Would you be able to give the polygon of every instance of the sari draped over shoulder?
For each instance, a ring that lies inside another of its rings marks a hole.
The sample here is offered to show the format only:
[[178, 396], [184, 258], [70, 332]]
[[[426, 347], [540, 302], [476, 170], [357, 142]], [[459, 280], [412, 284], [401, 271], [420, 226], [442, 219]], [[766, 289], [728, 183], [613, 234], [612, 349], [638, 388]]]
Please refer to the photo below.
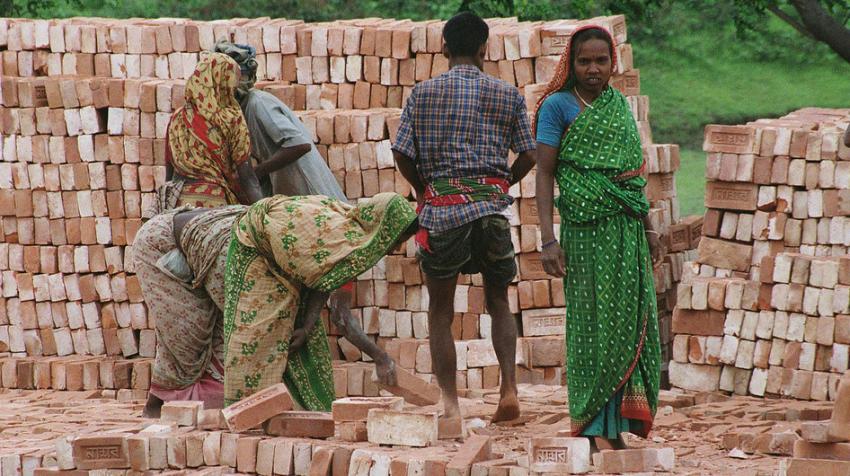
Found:
[[372, 267], [395, 246], [397, 241], [416, 218], [414, 210], [402, 196], [392, 193], [382, 193], [353, 206], [325, 196], [274, 196], [255, 203], [233, 227], [225, 278], [225, 405], [231, 404], [259, 390], [282, 381], [286, 384], [294, 400], [304, 409], [328, 411], [335, 396], [333, 384], [330, 352], [324, 327], [319, 319], [303, 347], [290, 355], [289, 348], [293, 330], [301, 326], [308, 294], [315, 291], [332, 292]]
[[555, 202], [561, 218], [561, 242], [564, 247], [568, 272], [564, 279], [567, 328], [567, 373], [572, 434], [581, 436], [591, 426], [609, 428], [601, 433], [609, 435], [627, 431], [646, 437], [652, 426], [659, 390], [660, 350], [655, 293], [651, 258], [642, 220], [649, 212], [649, 204], [643, 192], [646, 181], [641, 175], [644, 163], [638, 131], [625, 97], [610, 86], [576, 118], [561, 143], [556, 174], [560, 195]]

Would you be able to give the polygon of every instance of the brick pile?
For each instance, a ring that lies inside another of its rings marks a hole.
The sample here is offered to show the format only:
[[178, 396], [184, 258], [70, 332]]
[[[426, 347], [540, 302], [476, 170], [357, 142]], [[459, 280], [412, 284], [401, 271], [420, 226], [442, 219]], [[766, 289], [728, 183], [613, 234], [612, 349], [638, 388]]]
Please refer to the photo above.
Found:
[[850, 339], [850, 236], [845, 232], [850, 212], [845, 202], [850, 186], [850, 150], [842, 144], [840, 138], [850, 119], [850, 111], [807, 108], [778, 119], [764, 119], [740, 126], [707, 126], [704, 148], [708, 153], [706, 165], [706, 210], [696, 261], [686, 264], [673, 317], [673, 361], [669, 364], [672, 385], [699, 391], [723, 390], [743, 395], [778, 395], [807, 400], [835, 399], [840, 375], [847, 370]]
[[[269, 91], [293, 108], [312, 133], [318, 149], [352, 201], [388, 190], [410, 195], [410, 188], [395, 169], [389, 147], [397, 129], [401, 107], [416, 83], [447, 71], [447, 59], [440, 53], [442, 21], [419, 22], [369, 19], [310, 24], [294, 20], [259, 19], [198, 22], [183, 20], [116, 20], [80, 18], [69, 20], [0, 19], [2, 150], [0, 158], [0, 356], [17, 369], [19, 358], [61, 357], [73, 362], [121, 361], [155, 356], [155, 323], [147, 311], [129, 258], [136, 233], [146, 217], [157, 186], [164, 181], [164, 138], [170, 114], [182, 105], [184, 84], [201, 54], [222, 37], [258, 48], [258, 87]], [[512, 235], [518, 253], [519, 277], [509, 290], [510, 305], [523, 329], [518, 358], [520, 382], [560, 384], [563, 380], [564, 303], [561, 280], [546, 276], [539, 261], [540, 244], [533, 172], [510, 191], [518, 199], [513, 206]], [[628, 96], [644, 145], [655, 228], [670, 235], [671, 252], [655, 274], [665, 355], [669, 356], [671, 313], [680, 272], [699, 236], [699, 218], [680, 219], [674, 177], [679, 165], [678, 145], [652, 143], [648, 98], [640, 95], [639, 71], [634, 68], [623, 15], [592, 19], [612, 31], [618, 42], [618, 68], [611, 82]], [[401, 367], [430, 380], [427, 317], [428, 297], [410, 242], [357, 280], [354, 314], [368, 334], [395, 357]], [[551, 76], [571, 32], [583, 22], [568, 20], [532, 23], [493, 18], [484, 70], [520, 88], [531, 111]], [[472, 390], [497, 386], [499, 378], [481, 280], [462, 278], [455, 300], [457, 314], [452, 329], [458, 343], [459, 387]], [[329, 337], [334, 358], [347, 362], [336, 366], [335, 379], [340, 395], [377, 395], [365, 357], [330, 325]], [[110, 388], [107, 369], [96, 379], [102, 388]], [[21, 387], [15, 378], [0, 386]]]
[[[200, 408], [176, 409], [159, 421], [140, 418], [143, 400], [125, 398], [113, 391], [54, 391], [0, 390], [0, 472], [7, 474], [57, 474], [59, 453], [73, 456], [73, 438], [125, 434], [131, 461], [139, 451], [139, 440], [148, 439], [148, 455], [162, 451], [163, 438], [166, 464], [170, 437], [173, 464], [178, 466], [181, 442], [187, 447], [186, 464], [197, 465], [196, 449], [202, 437], [208, 456], [215, 447], [230, 465], [232, 448], [245, 438], [260, 437], [255, 449], [253, 439], [242, 443], [252, 449], [243, 465], [256, 458], [256, 474], [280, 474], [295, 470], [295, 462], [286, 455], [305, 457], [308, 444], [312, 458], [297, 465], [306, 472], [314, 460], [341, 453], [337, 460], [331, 459], [331, 474], [348, 474], [345, 464], [346, 449], [370, 455], [375, 474], [385, 474], [387, 458], [397, 475], [407, 461], [408, 474], [422, 474], [425, 465], [437, 474], [448, 473], [448, 464], [462, 468], [472, 460], [469, 475], [497, 476], [530, 474], [532, 465], [570, 461], [568, 447], [553, 445], [551, 439], [559, 438], [570, 425], [565, 405], [566, 389], [562, 387], [519, 385], [526, 423], [520, 426], [489, 425], [486, 429], [476, 428], [474, 418], [491, 415], [498, 397], [498, 390], [472, 391], [469, 398], [461, 398], [461, 405], [467, 417], [469, 440], [489, 437], [489, 445], [464, 445], [456, 440], [439, 439], [435, 447], [381, 447], [369, 443], [367, 439], [345, 440], [340, 433], [342, 426], [354, 420], [365, 423], [369, 411], [338, 412], [347, 401], [364, 402], [361, 398], [338, 399], [332, 413], [322, 415], [316, 428], [327, 427], [328, 414], [335, 427], [336, 435], [322, 438], [269, 435], [261, 426], [239, 434], [229, 430], [220, 413]], [[770, 475], [791, 463], [783, 458], [818, 459], [845, 457], [844, 443], [819, 443], [806, 447], [836, 452], [802, 453], [803, 441], [813, 438], [812, 425], [815, 429], [833, 418], [833, 403], [760, 398], [662, 390], [651, 441], [625, 435], [632, 450], [627, 457], [614, 455], [604, 462], [591, 459], [590, 474], [611, 473], [626, 464], [641, 463], [646, 472], [662, 470], [654, 464], [663, 461], [672, 447], [675, 453], [674, 473], [729, 474], [740, 470], [747, 474]], [[426, 414], [437, 407], [398, 406], [396, 398], [371, 399], [378, 407]], [[140, 474], [131, 468], [91, 470], [67, 470], [69, 474]], [[189, 470], [231, 474], [239, 468], [238, 457], [233, 467], [203, 465]], [[282, 443], [279, 463], [275, 471], [276, 444]], [[61, 459], [64, 466], [75, 464], [73, 460]], [[573, 462], [581, 464], [588, 460], [581, 457]], [[804, 474], [822, 474], [814, 470]], [[357, 464], [366, 466], [365, 458]]]
[[810, 422], [802, 426], [802, 438], [795, 442], [793, 448], [793, 458], [788, 461], [786, 475], [791, 476], [810, 474], [850, 474], [850, 374], [845, 374], [840, 384], [833, 412], [829, 420]]
[[[526, 455], [493, 454], [491, 435], [471, 434], [459, 445], [450, 441], [461, 435], [442, 436], [434, 407], [418, 409], [404, 408], [402, 398], [344, 398], [334, 402], [332, 413], [291, 411], [293, 402], [282, 383], [250, 396], [225, 410], [204, 410], [202, 402], [172, 402], [164, 404], [161, 422], [142, 428], [127, 428], [123, 431], [93, 432], [61, 437], [54, 441], [55, 454], [42, 450], [40, 458], [27, 459], [29, 465], [44, 464], [34, 475], [56, 470], [119, 470], [150, 471], [194, 469], [204, 474], [219, 474], [235, 469], [241, 474], [278, 475], [330, 475], [444, 474], [448, 476], [546, 473], [561, 474], [582, 474], [591, 469], [589, 440], [585, 438], [557, 437], [528, 438]], [[673, 448], [643, 448], [620, 451], [605, 451], [593, 457], [596, 469], [602, 472], [620, 472], [671, 471], [676, 463]], [[365, 422], [367, 430], [355, 439], [344, 438], [346, 424]], [[4, 463], [17, 469], [24, 465], [20, 455], [9, 455]]]

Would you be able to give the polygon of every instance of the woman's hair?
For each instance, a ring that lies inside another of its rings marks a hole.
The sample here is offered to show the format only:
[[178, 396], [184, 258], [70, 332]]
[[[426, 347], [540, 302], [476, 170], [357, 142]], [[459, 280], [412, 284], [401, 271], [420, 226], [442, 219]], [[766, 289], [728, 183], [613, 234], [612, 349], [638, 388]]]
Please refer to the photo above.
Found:
[[567, 46], [561, 56], [552, 78], [549, 82], [544, 93], [539, 100], [536, 105], [532, 127], [536, 135], [537, 119], [541, 105], [550, 95], [563, 89], [574, 86], [575, 78], [573, 71], [573, 65], [576, 53], [579, 48], [583, 43], [592, 39], [599, 39], [605, 41], [609, 47], [609, 53], [611, 57], [612, 68], [616, 66], [617, 61], [614, 41], [609, 33], [601, 27], [597, 26], [588, 26], [580, 29], [573, 34], [570, 39]]
[[447, 48], [452, 56], [472, 57], [477, 54], [481, 46], [487, 42], [489, 34], [489, 28], [482, 18], [475, 14], [467, 11], [459, 13], [446, 22], [443, 31], [443, 36]]

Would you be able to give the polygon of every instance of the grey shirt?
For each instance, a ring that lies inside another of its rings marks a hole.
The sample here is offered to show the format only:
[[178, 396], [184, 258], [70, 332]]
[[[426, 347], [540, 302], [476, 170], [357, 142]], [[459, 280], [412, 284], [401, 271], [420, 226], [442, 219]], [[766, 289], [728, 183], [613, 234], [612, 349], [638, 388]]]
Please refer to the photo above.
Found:
[[293, 163], [270, 174], [272, 190], [268, 190], [268, 182], [264, 183], [263, 192], [268, 196], [269, 192], [286, 195], [323, 195], [347, 201], [346, 197], [333, 174], [311, 140], [311, 135], [304, 125], [286, 105], [270, 93], [252, 88], [241, 104], [250, 135], [252, 154], [260, 162], [268, 159], [282, 147], [310, 144], [311, 150]]

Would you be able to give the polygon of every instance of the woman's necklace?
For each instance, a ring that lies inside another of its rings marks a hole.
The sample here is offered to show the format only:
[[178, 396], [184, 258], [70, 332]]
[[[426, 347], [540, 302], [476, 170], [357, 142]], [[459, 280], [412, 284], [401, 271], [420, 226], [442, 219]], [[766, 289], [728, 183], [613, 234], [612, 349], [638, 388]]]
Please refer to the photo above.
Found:
[[583, 104], [586, 108], [592, 108], [592, 104], [587, 102], [577, 91], [577, 90], [574, 86], [574, 92], [576, 96]]

